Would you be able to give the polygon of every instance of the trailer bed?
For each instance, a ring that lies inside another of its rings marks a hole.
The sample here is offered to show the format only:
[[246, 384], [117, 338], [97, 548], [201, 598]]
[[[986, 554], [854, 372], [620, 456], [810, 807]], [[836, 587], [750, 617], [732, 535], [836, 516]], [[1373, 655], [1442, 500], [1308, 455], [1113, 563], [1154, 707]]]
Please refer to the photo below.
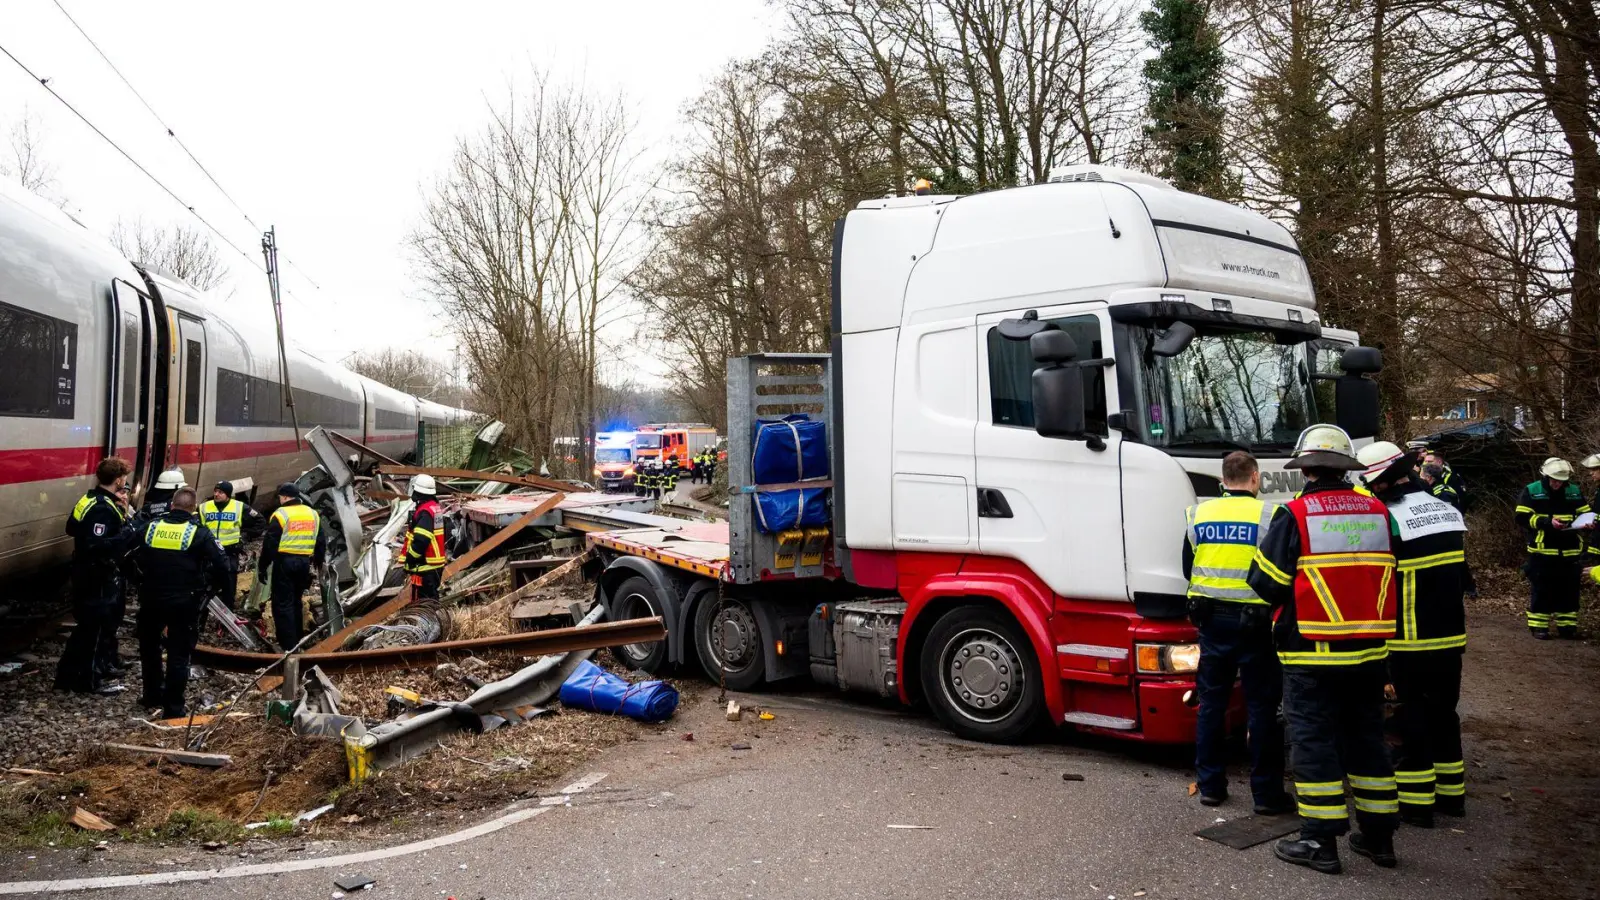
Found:
[[729, 528], [726, 522], [700, 522], [684, 521], [673, 526], [618, 530], [587, 534], [588, 545], [652, 560], [659, 564], [719, 580], [728, 579], [729, 549]]

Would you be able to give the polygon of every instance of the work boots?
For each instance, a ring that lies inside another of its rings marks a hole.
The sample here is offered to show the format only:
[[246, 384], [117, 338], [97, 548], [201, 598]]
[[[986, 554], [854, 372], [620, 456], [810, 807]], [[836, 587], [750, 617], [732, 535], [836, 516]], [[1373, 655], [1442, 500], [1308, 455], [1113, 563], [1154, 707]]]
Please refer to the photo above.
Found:
[[1274, 852], [1279, 859], [1292, 864], [1307, 867], [1326, 874], [1339, 874], [1342, 870], [1342, 864], [1338, 853], [1336, 839], [1323, 837], [1307, 837], [1303, 835], [1296, 838], [1279, 840], [1275, 845]]
[[1408, 804], [1400, 804], [1399, 817], [1404, 824], [1414, 827], [1432, 829], [1435, 825], [1433, 808], [1415, 806]]
[[1465, 797], [1437, 796], [1435, 803], [1434, 810], [1436, 814], [1444, 815], [1456, 818], [1466, 817]]
[[1548, 629], [1530, 628], [1530, 632], [1533, 637], [1538, 640], [1549, 640], [1550, 636]]
[[1395, 868], [1398, 862], [1395, 852], [1392, 834], [1382, 834], [1357, 832], [1351, 834], [1349, 840], [1352, 851], [1371, 860], [1380, 867]]
[[1561, 638], [1566, 639], [1578, 639], [1578, 630], [1576, 626], [1563, 626], [1558, 628], [1558, 633]]

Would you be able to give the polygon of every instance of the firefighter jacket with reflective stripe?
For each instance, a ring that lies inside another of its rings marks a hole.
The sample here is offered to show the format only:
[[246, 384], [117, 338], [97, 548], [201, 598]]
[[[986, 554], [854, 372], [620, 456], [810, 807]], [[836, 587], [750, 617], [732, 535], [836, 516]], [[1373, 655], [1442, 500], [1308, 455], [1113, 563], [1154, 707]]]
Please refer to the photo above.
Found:
[[1467, 644], [1463, 598], [1467, 582], [1465, 551], [1466, 524], [1460, 513], [1443, 498], [1433, 496], [1414, 481], [1392, 487], [1378, 497], [1387, 505], [1399, 533], [1393, 544], [1400, 589], [1400, 604], [1395, 637], [1388, 642], [1390, 651], [1459, 650]]
[[[1255, 556], [1247, 581], [1259, 596], [1275, 608], [1274, 639], [1281, 662], [1286, 665], [1352, 665], [1387, 658], [1387, 637], [1393, 633], [1396, 598], [1393, 557], [1390, 545], [1393, 526], [1381, 503], [1354, 493], [1346, 482], [1310, 482], [1298, 500], [1277, 510]], [[1310, 500], [1318, 500], [1319, 516], [1356, 516], [1347, 529], [1338, 519], [1314, 522], [1319, 537], [1315, 546], [1295, 511], [1297, 504], [1303, 516]], [[1375, 514], [1383, 529], [1376, 534], [1364, 528]], [[1336, 640], [1318, 636], [1325, 631], [1339, 631], [1341, 624], [1347, 628]], [[1333, 604], [1325, 605], [1319, 587], [1326, 587]], [[1308, 625], [1300, 623], [1301, 610], [1311, 613]], [[1351, 626], [1347, 624], [1364, 619], [1377, 624]], [[1329, 613], [1330, 606], [1340, 616], [1337, 623]], [[1310, 584], [1313, 575], [1319, 579], [1319, 585]]]
[[[1600, 565], [1600, 527], [1583, 532], [1587, 557], [1583, 564], [1587, 566]], [[1590, 511], [1600, 510], [1600, 490], [1595, 495], [1590, 502]], [[1594, 577], [1596, 582], [1600, 584], [1600, 572], [1595, 572]]]
[[234, 499], [220, 506], [213, 500], [205, 502], [200, 509], [201, 517], [207, 528], [211, 530], [221, 545], [226, 548], [240, 543], [242, 539], [242, 524], [244, 517], [244, 505], [242, 501]]
[[277, 526], [279, 533], [276, 549], [277, 554], [307, 556], [313, 555], [320, 529], [320, 517], [316, 511], [299, 502], [280, 506], [272, 516], [272, 524]]
[[1532, 556], [1539, 558], [1578, 558], [1582, 552], [1583, 532], [1568, 528], [1556, 529], [1552, 522], [1561, 522], [1568, 525], [1579, 515], [1590, 510], [1590, 506], [1583, 498], [1578, 486], [1570, 483], [1549, 488], [1542, 480], [1527, 485], [1520, 495], [1516, 509], [1517, 518], [1526, 535], [1526, 550]]
[[1188, 541], [1192, 549], [1192, 562], [1189, 569], [1188, 597], [1204, 597], [1220, 601], [1261, 605], [1266, 604], [1247, 583], [1246, 578], [1260, 540], [1265, 534], [1276, 507], [1246, 492], [1231, 492], [1225, 496], [1209, 500], [1187, 510]]
[[1448, 503], [1458, 510], [1462, 509], [1462, 502], [1459, 492], [1454, 488], [1441, 481], [1433, 485], [1430, 490], [1431, 495]]
[[406, 572], [419, 573], [441, 569], [447, 562], [444, 530], [440, 507], [436, 500], [429, 500], [417, 505], [413, 510], [407, 534], [407, 546], [404, 567]]
[[227, 593], [226, 583], [230, 571], [221, 547], [196, 514], [172, 509], [164, 516], [147, 525], [134, 555], [138, 571], [141, 602], [192, 602], [208, 592]]

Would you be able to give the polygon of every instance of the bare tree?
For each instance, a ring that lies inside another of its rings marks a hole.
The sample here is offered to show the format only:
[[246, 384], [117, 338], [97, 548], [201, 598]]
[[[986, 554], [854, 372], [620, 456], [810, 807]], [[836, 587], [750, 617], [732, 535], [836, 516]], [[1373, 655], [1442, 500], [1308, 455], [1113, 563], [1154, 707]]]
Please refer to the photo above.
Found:
[[592, 432], [599, 330], [629, 261], [624, 245], [630, 236], [628, 167], [632, 159], [629, 119], [623, 99], [598, 100], [578, 86], [557, 84], [536, 72], [529, 90], [490, 110], [490, 122], [477, 134], [459, 139], [453, 160], [429, 192], [422, 222], [409, 241], [420, 282], [449, 315], [485, 411], [508, 423], [521, 447], [546, 457], [567, 428]]
[[159, 226], [146, 223], [141, 216], [129, 222], [118, 218], [109, 239], [123, 254], [136, 263], [153, 266], [202, 290], [208, 290], [228, 279], [228, 270], [212, 240], [200, 229], [184, 225]]
[[344, 364], [352, 371], [408, 394], [452, 406], [461, 406], [465, 398], [451, 382], [448, 372], [441, 362], [419, 351], [389, 347], [376, 350], [363, 351], [347, 359]]
[[56, 184], [56, 168], [48, 159], [45, 152], [45, 135], [42, 122], [36, 114], [24, 106], [23, 112], [8, 129], [5, 156], [0, 159], [0, 174], [15, 179], [26, 189], [48, 199], [52, 197]]

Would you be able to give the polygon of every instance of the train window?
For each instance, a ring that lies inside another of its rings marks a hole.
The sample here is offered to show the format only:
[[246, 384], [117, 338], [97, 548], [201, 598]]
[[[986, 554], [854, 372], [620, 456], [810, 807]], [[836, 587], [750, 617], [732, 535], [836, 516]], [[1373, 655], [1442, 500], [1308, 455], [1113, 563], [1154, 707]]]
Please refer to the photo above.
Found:
[[0, 359], [5, 360], [6, 374], [0, 381], [0, 416], [72, 419], [74, 414], [77, 325], [0, 301]]
[[139, 320], [131, 314], [124, 314], [123, 321], [122, 376], [123, 381], [120, 401], [122, 409], [120, 421], [124, 423], [132, 423], [137, 421], [139, 362], [142, 351]]
[[201, 391], [203, 368], [203, 352], [201, 343], [193, 340], [186, 340], [184, 368], [185, 395], [184, 400], [184, 425], [200, 425]]

